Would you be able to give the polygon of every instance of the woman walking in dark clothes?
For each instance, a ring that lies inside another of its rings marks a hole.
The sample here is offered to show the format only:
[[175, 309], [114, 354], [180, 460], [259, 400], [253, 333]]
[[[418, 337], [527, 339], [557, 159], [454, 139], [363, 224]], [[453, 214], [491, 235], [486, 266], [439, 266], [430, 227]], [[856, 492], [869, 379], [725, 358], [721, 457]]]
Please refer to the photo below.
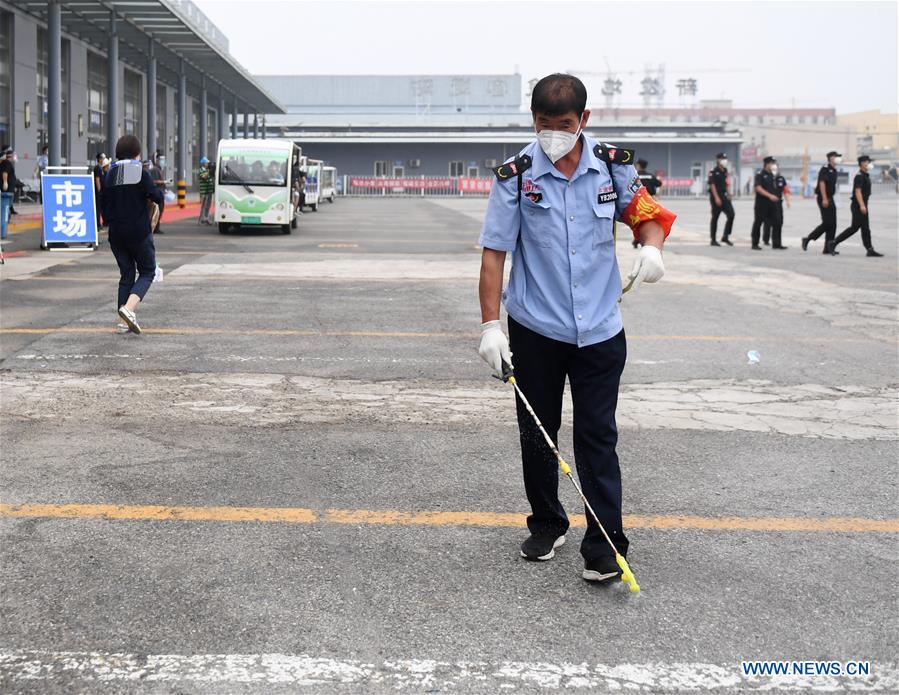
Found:
[[162, 192], [156, 187], [150, 174], [144, 170], [140, 160], [141, 144], [135, 135], [125, 135], [118, 140], [115, 152], [116, 160], [107, 173], [101, 193], [101, 205], [104, 218], [108, 226], [108, 240], [120, 270], [120, 277], [117, 303], [119, 316], [130, 331], [139, 334], [141, 330], [136, 318], [136, 308], [144, 297], [154, 279], [156, 264], [150, 217], [148, 210], [148, 200], [162, 205]]

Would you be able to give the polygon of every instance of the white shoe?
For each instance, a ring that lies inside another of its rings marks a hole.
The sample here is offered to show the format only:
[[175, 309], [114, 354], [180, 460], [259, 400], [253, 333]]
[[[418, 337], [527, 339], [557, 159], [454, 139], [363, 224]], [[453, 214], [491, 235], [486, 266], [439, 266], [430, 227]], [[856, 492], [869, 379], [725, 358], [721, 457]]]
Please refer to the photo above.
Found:
[[123, 323], [118, 323], [116, 326], [116, 333], [121, 334], [129, 333], [130, 329], [128, 325]]
[[130, 331], [136, 334], [141, 334], [141, 328], [137, 322], [135, 313], [123, 305], [118, 310], [118, 314], [127, 325]]

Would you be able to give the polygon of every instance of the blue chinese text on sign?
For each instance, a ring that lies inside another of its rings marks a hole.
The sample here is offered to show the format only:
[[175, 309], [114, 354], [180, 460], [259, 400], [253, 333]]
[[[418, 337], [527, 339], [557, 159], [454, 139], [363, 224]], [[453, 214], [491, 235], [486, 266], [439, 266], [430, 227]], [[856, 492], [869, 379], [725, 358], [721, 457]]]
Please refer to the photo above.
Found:
[[44, 243], [98, 243], [98, 237], [96, 207], [93, 178], [90, 174], [51, 174], [42, 176], [43, 206], [43, 235]]

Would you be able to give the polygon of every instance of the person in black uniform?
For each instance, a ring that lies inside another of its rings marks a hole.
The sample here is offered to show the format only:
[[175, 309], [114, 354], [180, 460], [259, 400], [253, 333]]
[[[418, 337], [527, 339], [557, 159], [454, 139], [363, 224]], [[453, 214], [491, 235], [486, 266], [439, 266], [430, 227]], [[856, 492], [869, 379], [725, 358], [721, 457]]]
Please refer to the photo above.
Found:
[[[0, 189], [5, 193], [9, 193], [14, 195], [15, 187], [17, 179], [16, 178], [13, 157], [14, 152], [12, 148], [4, 148], [0, 156]], [[18, 214], [13, 207], [13, 202], [11, 199], [9, 209], [9, 215]]]
[[755, 195], [754, 214], [754, 220], [751, 232], [752, 250], [761, 250], [760, 241], [761, 229], [763, 224], [773, 225], [775, 218], [774, 208], [779, 201], [775, 191], [775, 177], [771, 170], [777, 164], [774, 157], [768, 156], [763, 159], [763, 168], [755, 175], [754, 186]]
[[[94, 185], [95, 197], [98, 202], [100, 200], [105, 174], [103, 170], [103, 163], [106, 158], [105, 153], [101, 152], [96, 155], [96, 163], [92, 170]], [[97, 226], [99, 230], [103, 227], [103, 221], [101, 206], [97, 203], [96, 208]]]
[[833, 244], [834, 248], [839, 244], [853, 235], [860, 229], [862, 236], [862, 242], [867, 251], [867, 257], [883, 257], [872, 247], [868, 211], [868, 202], [871, 192], [870, 172], [873, 168], [873, 162], [867, 154], [858, 158], [860, 170], [854, 179], [850, 207], [852, 215], [852, 224], [836, 238]]
[[[650, 195], [654, 197], [659, 189], [665, 185], [653, 174], [648, 171], [648, 161], [641, 159], [637, 161], [637, 174], [639, 179]], [[637, 249], [640, 244], [635, 238], [632, 242], [633, 247]]]
[[765, 245], [769, 245], [769, 240], [773, 242], [772, 248], [776, 250], [784, 250], [788, 247], [782, 246], [783, 207], [784, 199], [786, 199], [787, 207], [790, 207], [790, 198], [791, 192], [787, 182], [783, 175], [778, 173], [778, 168], [776, 162], [771, 168], [771, 173], [774, 177], [775, 193], [778, 197], [778, 201], [774, 207], [771, 221], [764, 224], [763, 229], [763, 240]]
[[824, 254], [837, 255], [834, 246], [834, 240], [836, 229], [836, 209], [833, 198], [835, 193], [838, 174], [836, 167], [842, 162], [842, 155], [835, 151], [829, 151], [827, 155], [827, 165], [822, 167], [819, 172], [816, 188], [817, 201], [822, 220], [821, 224], [806, 237], [802, 238], [802, 249], [807, 250], [809, 242], [818, 239], [823, 233], [825, 236]]
[[708, 183], [712, 213], [710, 231], [711, 239], [710, 246], [720, 246], [717, 240], [717, 224], [719, 216], [723, 212], [727, 218], [722, 238], [722, 242], [730, 246], [734, 245], [729, 239], [732, 230], [734, 218], [734, 212], [729, 191], [729, 178], [727, 172], [728, 163], [726, 154], [719, 152], [716, 156], [716, 167], [709, 172]]
[[141, 330], [135, 315], [138, 304], [142, 301], [154, 279], [156, 267], [155, 250], [148, 207], [148, 199], [160, 206], [164, 195], [155, 184], [149, 172], [144, 170], [140, 161], [141, 143], [135, 135], [125, 135], [118, 139], [115, 150], [116, 161], [107, 174], [100, 195], [100, 203], [109, 228], [108, 242], [120, 269], [120, 278], [118, 290], [118, 315], [132, 332], [139, 334]]

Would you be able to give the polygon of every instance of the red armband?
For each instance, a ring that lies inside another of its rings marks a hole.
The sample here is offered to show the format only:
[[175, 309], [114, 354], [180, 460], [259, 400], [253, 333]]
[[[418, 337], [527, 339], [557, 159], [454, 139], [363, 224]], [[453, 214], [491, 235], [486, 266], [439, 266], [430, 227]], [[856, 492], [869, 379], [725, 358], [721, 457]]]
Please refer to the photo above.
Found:
[[622, 215], [622, 220], [633, 232], [635, 239], [639, 240], [638, 229], [643, 223], [651, 220], [655, 221], [663, 228], [666, 239], [669, 234], [677, 215], [663, 207], [648, 193], [647, 189], [639, 187]]

